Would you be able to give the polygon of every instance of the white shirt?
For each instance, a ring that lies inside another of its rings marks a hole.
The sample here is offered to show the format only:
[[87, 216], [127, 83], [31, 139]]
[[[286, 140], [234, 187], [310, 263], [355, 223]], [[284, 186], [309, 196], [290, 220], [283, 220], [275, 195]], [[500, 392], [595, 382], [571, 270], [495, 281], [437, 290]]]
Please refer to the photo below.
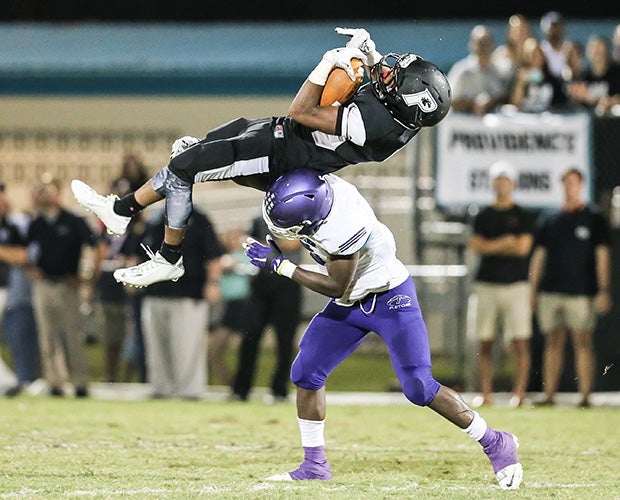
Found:
[[548, 40], [542, 40], [540, 43], [540, 47], [543, 52], [544, 53], [549, 70], [554, 76], [561, 78], [567, 65], [566, 57], [564, 51], [561, 49], [558, 50], [551, 46]]
[[371, 207], [355, 186], [335, 175], [329, 174], [323, 177], [332, 187], [334, 194], [333, 206], [325, 221], [312, 236], [304, 236], [301, 240], [305, 247], [316, 257], [325, 263], [329, 255], [349, 255], [360, 252], [357, 268], [348, 288], [341, 298], [335, 300], [338, 304], [348, 306], [372, 292], [382, 292], [398, 286], [410, 276], [404, 264], [396, 257], [396, 245], [393, 235], [389, 229], [377, 219]]

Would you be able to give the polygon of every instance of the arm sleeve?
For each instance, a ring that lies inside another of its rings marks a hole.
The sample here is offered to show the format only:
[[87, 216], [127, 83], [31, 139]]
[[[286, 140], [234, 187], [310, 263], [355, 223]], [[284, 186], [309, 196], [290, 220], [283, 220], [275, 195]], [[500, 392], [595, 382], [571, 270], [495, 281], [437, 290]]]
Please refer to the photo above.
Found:
[[604, 215], [599, 212], [595, 212], [594, 216], [593, 231], [593, 238], [595, 246], [601, 245], [611, 246], [611, 232], [610, 227], [605, 218]]

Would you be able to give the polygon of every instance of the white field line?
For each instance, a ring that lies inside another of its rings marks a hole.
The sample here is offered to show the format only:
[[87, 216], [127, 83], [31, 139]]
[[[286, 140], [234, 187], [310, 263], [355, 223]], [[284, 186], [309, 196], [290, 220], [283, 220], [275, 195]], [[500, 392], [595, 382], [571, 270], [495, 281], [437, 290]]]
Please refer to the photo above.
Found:
[[[103, 488], [99, 489], [64, 491], [63, 496], [73, 497], [124, 496], [161, 495], [181, 494], [186, 495], [239, 493], [239, 488], [209, 486], [207, 485], [199, 488], [176, 488], [172, 489], [160, 488], [116, 489]], [[381, 487], [373, 486], [371, 491], [379, 494], [404, 492], [416, 490], [423, 491], [431, 491], [436, 489], [475, 493], [481, 491], [501, 491], [498, 486], [491, 484], [481, 487], [472, 488], [466, 485], [437, 485], [421, 487], [417, 482], [405, 486], [397, 487], [391, 486]], [[604, 487], [604, 485], [592, 483], [527, 483], [520, 491], [549, 489], [557, 494], [557, 490], [578, 490]], [[248, 492], [269, 491], [284, 491], [291, 490], [298, 491], [304, 487], [304, 483], [278, 483], [262, 482], [248, 488]], [[44, 494], [47, 490], [23, 489], [19, 491], [0, 494], [0, 498], [4, 499], [15, 498], [30, 498], [36, 495]], [[326, 486], [324, 491], [349, 491], [352, 487], [344, 485], [333, 487]]]

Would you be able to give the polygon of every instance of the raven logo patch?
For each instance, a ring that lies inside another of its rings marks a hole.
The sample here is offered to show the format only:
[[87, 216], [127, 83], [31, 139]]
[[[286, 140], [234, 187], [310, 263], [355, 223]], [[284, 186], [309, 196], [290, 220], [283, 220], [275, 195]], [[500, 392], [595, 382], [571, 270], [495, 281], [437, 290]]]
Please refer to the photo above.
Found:
[[391, 310], [399, 309], [411, 306], [412, 301], [411, 297], [403, 294], [397, 294], [391, 298], [387, 301], [388, 309]]

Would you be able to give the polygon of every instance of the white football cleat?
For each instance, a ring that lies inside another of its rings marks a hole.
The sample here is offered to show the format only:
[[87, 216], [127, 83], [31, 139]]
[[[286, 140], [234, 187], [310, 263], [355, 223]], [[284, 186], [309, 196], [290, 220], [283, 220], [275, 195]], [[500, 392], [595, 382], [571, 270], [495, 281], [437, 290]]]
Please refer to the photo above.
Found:
[[496, 473], [496, 475], [500, 488], [506, 490], [518, 489], [522, 481], [523, 475], [523, 469], [521, 463], [517, 463], [508, 466], [501, 470]]
[[71, 183], [71, 188], [75, 198], [79, 204], [87, 210], [95, 214], [103, 223], [106, 227], [109, 233], [119, 236], [124, 233], [132, 217], [120, 216], [113, 211], [114, 203], [119, 197], [112, 194], [105, 196], [99, 194], [89, 186], [80, 180], [74, 179]]
[[121, 283], [139, 288], [145, 287], [157, 282], [166, 281], [171, 281], [175, 282], [184, 275], [185, 271], [182, 256], [174, 265], [167, 261], [159, 252], [153, 253], [151, 249], [145, 245], [142, 245], [149, 256], [150, 260], [135, 266], [117, 269], [113, 274], [114, 278]]

